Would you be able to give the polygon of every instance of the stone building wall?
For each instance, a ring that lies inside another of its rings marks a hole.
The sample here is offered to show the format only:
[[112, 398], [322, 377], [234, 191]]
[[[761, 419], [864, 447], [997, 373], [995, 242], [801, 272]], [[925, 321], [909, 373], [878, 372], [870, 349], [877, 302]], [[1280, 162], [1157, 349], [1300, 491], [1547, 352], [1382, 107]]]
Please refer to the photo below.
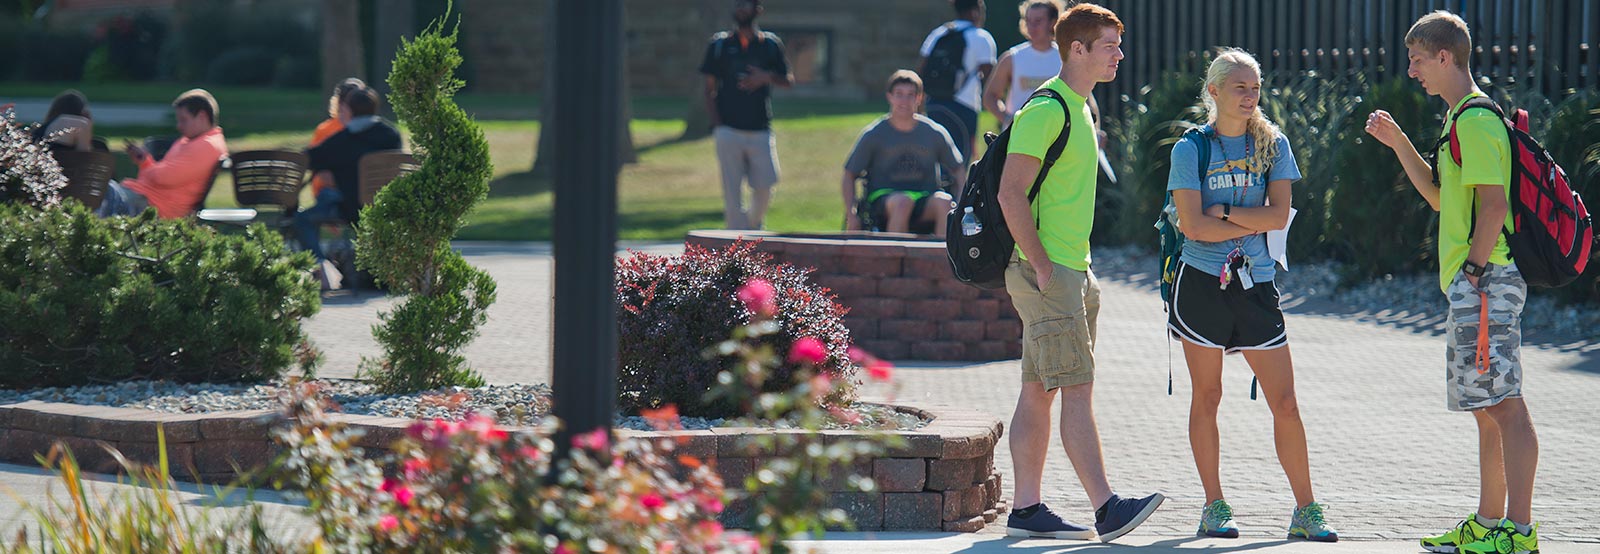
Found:
[[[784, 38], [798, 80], [811, 79], [797, 86], [793, 94], [867, 99], [878, 93], [889, 73], [898, 68], [915, 68], [919, 60], [917, 49], [929, 30], [950, 18], [949, 3], [939, 0], [769, 0], [760, 25]], [[702, 82], [697, 71], [709, 35], [731, 26], [729, 0], [627, 0], [625, 31], [631, 92], [642, 95], [684, 95], [698, 90]], [[539, 93], [546, 72], [545, 53], [550, 46], [544, 25], [549, 13], [549, 2], [522, 0], [470, 0], [463, 5], [465, 54], [475, 60], [474, 88], [481, 92]]]

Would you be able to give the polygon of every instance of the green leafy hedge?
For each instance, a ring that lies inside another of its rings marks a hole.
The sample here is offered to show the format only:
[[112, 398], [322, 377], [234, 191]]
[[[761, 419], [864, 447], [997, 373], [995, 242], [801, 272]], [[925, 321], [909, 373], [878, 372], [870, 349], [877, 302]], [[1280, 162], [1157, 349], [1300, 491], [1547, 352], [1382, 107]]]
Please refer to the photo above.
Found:
[[257, 225], [241, 235], [221, 235], [186, 220], [156, 220], [153, 210], [140, 217], [100, 219], [77, 203], [68, 202], [57, 208], [41, 210], [19, 205], [0, 205], [0, 298], [0, 388], [69, 386], [137, 379], [162, 379], [186, 382], [258, 381], [277, 377], [294, 364], [309, 370], [315, 362], [300, 322], [320, 310], [318, 285], [309, 275], [311, 260], [307, 254], [290, 254], [281, 236]]

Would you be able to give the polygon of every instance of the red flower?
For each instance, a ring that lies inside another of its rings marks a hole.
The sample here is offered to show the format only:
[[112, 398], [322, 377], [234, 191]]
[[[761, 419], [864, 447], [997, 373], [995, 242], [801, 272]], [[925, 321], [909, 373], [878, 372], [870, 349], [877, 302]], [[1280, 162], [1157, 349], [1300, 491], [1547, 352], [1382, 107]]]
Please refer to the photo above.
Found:
[[772, 284], [765, 280], [757, 278], [748, 281], [738, 289], [736, 296], [749, 309], [758, 315], [769, 316], [776, 312], [776, 291]]
[[882, 382], [891, 380], [892, 376], [893, 365], [888, 362], [880, 360], [872, 360], [867, 367], [870, 379]]
[[409, 479], [413, 479], [425, 473], [430, 467], [429, 461], [416, 458], [409, 458], [403, 464], [403, 473]]
[[809, 363], [815, 365], [823, 363], [827, 355], [826, 346], [816, 338], [804, 337], [795, 342], [792, 346], [788, 358], [791, 363]]
[[576, 554], [576, 551], [565, 543], [561, 543], [554, 549], [554, 554]]
[[675, 405], [669, 404], [657, 409], [644, 409], [640, 411], [641, 415], [652, 428], [660, 430], [676, 429], [680, 427], [680, 417], [677, 409]]
[[649, 493], [640, 498], [640, 503], [645, 509], [653, 511], [658, 509], [665, 505], [665, 500], [659, 495], [655, 493]]
[[391, 514], [386, 514], [381, 516], [378, 523], [379, 530], [386, 533], [394, 531], [398, 527], [399, 523], [398, 518]]

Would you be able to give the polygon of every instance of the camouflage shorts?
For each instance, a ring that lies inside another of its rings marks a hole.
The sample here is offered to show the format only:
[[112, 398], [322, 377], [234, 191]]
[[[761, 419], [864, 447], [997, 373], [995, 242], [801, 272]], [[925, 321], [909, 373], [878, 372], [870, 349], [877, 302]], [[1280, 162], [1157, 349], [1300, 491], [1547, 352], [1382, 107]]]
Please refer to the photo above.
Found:
[[1488, 324], [1489, 361], [1486, 367], [1480, 366], [1477, 349], [1482, 316], [1480, 290], [1472, 286], [1463, 273], [1458, 272], [1446, 291], [1449, 304], [1446, 329], [1448, 343], [1447, 358], [1447, 382], [1448, 408], [1453, 411], [1469, 411], [1490, 407], [1508, 398], [1520, 398], [1523, 374], [1520, 362], [1520, 317], [1525, 304], [1527, 288], [1524, 280], [1514, 264], [1504, 266], [1490, 264], [1479, 283], [1488, 300], [1487, 320]]

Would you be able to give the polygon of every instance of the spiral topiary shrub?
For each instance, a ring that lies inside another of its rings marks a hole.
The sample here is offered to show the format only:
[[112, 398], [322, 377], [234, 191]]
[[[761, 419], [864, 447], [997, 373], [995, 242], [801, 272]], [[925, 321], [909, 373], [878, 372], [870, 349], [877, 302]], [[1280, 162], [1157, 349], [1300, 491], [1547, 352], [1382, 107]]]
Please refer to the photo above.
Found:
[[139, 217], [100, 219], [78, 203], [68, 202], [59, 207], [41, 210], [21, 205], [0, 205], [0, 298], [0, 387], [11, 388], [83, 385], [137, 379], [161, 379], [185, 382], [261, 381], [278, 377], [293, 364], [309, 370], [314, 361], [300, 322], [320, 310], [319, 285], [310, 277], [311, 257], [306, 254], [291, 254], [278, 234], [258, 224], [241, 235], [221, 235], [186, 220], [158, 220], [152, 210]]
[[463, 224], [463, 218], [487, 193], [492, 167], [484, 133], [451, 98], [465, 84], [453, 76], [462, 59], [455, 46], [458, 33], [443, 34], [444, 21], [439, 19], [412, 41], [403, 41], [389, 77], [391, 105], [411, 133], [414, 151], [421, 167], [384, 187], [371, 205], [362, 210], [358, 232], [357, 264], [405, 301], [392, 311], [381, 315], [373, 333], [384, 350], [383, 358], [363, 360], [362, 374], [388, 392], [420, 391], [447, 386], [480, 386], [483, 380], [467, 366], [460, 352], [477, 334], [496, 295], [496, 284], [488, 274], [468, 264], [449, 242]]
[[[734, 329], [751, 323], [753, 313], [735, 295], [748, 280], [761, 279], [771, 284], [775, 293], [775, 318], [780, 330], [761, 339], [776, 353], [788, 353], [795, 341], [808, 337], [821, 341], [827, 354], [817, 369], [837, 387], [823, 404], [853, 401], [857, 369], [849, 358], [850, 333], [841, 320], [846, 311], [827, 290], [808, 281], [809, 271], [786, 264], [774, 265], [769, 254], [756, 252], [754, 243], [739, 243], [720, 251], [689, 245], [681, 256], [656, 256], [640, 253], [619, 262], [616, 274], [619, 342], [618, 407], [627, 414], [674, 404], [682, 416], [731, 417], [744, 414], [740, 406], [705, 401], [704, 397], [717, 383], [718, 374], [738, 359], [730, 353], [709, 352], [733, 334]], [[793, 388], [800, 363], [786, 359], [766, 380], [762, 392], [780, 392]]]

